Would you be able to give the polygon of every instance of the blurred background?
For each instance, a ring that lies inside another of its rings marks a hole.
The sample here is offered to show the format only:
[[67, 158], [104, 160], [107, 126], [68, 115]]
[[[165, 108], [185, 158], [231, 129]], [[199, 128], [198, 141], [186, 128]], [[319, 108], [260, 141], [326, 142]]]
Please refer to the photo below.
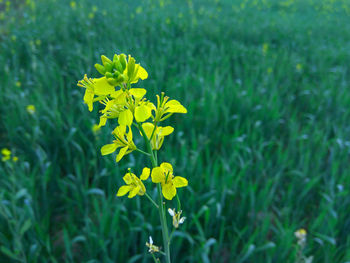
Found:
[[155, 102], [155, 95], [163, 91], [169, 96], [180, 101], [188, 110], [188, 114], [173, 116], [171, 120], [176, 132], [166, 138], [159, 155], [160, 161], [169, 161], [174, 165], [176, 174], [187, 178], [190, 186], [179, 191], [187, 221], [175, 234], [172, 246], [172, 262], [298, 262], [299, 247], [294, 232], [302, 228], [307, 230], [307, 238], [303, 254], [316, 262], [341, 263], [350, 262], [350, 171], [349, 164], [350, 142], [350, 74], [350, 0], [147, 0], [143, 1], [83, 0], [0, 0], [0, 147], [2, 160], [0, 164], [0, 262], [153, 262], [145, 244], [151, 234], [156, 244], [161, 244], [161, 234], [158, 214], [144, 198], [116, 198], [116, 193], [127, 167], [133, 167], [138, 175], [149, 161], [137, 153], [130, 154], [117, 164], [113, 155], [101, 157], [100, 147], [112, 141], [112, 124], [98, 131], [94, 125], [98, 123], [98, 106], [90, 113], [83, 103], [84, 89], [75, 85], [86, 74], [93, 78], [99, 76], [93, 65], [100, 62], [100, 54], [112, 57], [114, 53], [130, 54], [149, 72], [149, 78], [135, 85], [147, 89], [147, 97]]

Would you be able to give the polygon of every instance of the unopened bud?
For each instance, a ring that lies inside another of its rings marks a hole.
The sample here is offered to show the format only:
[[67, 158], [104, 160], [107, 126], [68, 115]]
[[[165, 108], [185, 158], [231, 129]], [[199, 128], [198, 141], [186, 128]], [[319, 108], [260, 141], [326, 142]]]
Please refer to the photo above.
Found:
[[120, 54], [119, 56], [119, 60], [122, 66], [123, 70], [124, 71], [126, 67], [127, 64], [126, 59], [126, 55], [124, 54]]
[[128, 75], [129, 79], [131, 79], [134, 73], [135, 67], [135, 59], [133, 58], [129, 55], [129, 58], [127, 67], [128, 71]]
[[95, 65], [94, 65], [96, 69], [100, 74], [105, 75], [106, 71], [104, 67], [104, 66], [101, 65], [96, 63]]
[[101, 59], [103, 64], [106, 68], [106, 64], [112, 64], [113, 63], [110, 59], [103, 55], [102, 54]]

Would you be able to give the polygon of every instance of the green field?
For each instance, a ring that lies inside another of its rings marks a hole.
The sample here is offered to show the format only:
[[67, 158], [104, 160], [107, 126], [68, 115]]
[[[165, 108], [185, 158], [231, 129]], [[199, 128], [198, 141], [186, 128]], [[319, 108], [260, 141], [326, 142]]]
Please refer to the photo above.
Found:
[[[179, 191], [184, 215], [187, 219], [172, 241], [172, 263], [190, 262], [241, 263], [297, 262], [298, 246], [294, 232], [302, 227], [308, 231], [304, 255], [314, 257], [313, 262], [350, 263], [350, 30], [350, 0], [188, 0], [102, 1], [84, 0], [73, 2], [66, 0], [0, 0], [0, 149], [6, 148], [11, 151], [11, 159], [0, 162], [0, 262], [89, 262], [153, 262], [145, 244], [150, 234], [161, 245], [161, 234], [158, 214], [144, 197], [116, 198], [116, 192], [123, 183], [122, 177], [129, 166], [140, 174], [143, 167], [151, 164], [141, 154], [134, 152], [117, 164], [113, 155], [101, 156], [100, 148], [111, 141], [112, 124], [95, 133], [92, 128], [98, 121], [98, 105], [91, 114], [83, 102], [84, 89], [75, 85], [86, 74], [91, 77], [99, 76], [93, 65], [99, 63], [101, 54], [112, 57], [114, 53], [130, 54], [149, 72], [149, 77], [135, 86], [147, 89], [147, 96], [155, 102], [155, 95], [163, 91], [169, 96], [180, 101], [188, 110], [188, 114], [174, 116], [166, 123], [175, 127], [175, 132], [166, 138], [157, 158], [173, 163], [177, 175], [188, 178], [189, 186]], [[35, 113], [27, 111], [28, 105], [35, 105]]]

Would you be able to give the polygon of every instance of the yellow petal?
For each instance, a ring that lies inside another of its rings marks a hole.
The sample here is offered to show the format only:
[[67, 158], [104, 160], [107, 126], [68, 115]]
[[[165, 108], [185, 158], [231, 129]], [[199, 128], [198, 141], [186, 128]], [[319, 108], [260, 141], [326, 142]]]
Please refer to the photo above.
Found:
[[102, 78], [93, 79], [93, 84], [94, 82], [93, 88], [94, 86], [94, 93], [97, 95], [108, 95], [114, 92], [115, 92], [115, 88], [111, 85], [108, 82], [106, 78], [107, 77], [100, 77]]
[[124, 186], [121, 186], [118, 191], [117, 194], [117, 196], [123, 196], [125, 195], [129, 192], [131, 187], [128, 185]]
[[118, 146], [114, 143], [113, 144], [109, 144], [105, 145], [101, 148], [101, 154], [103, 155], [107, 155], [112, 153], [116, 150]]
[[118, 123], [121, 125], [127, 126], [131, 126], [133, 121], [133, 117], [132, 112], [128, 109], [120, 113], [118, 120]]
[[152, 182], [155, 183], [164, 183], [165, 181], [165, 177], [163, 169], [160, 167], [156, 167], [152, 169], [151, 178], [152, 176]]
[[130, 89], [129, 92], [131, 95], [137, 98], [141, 98], [146, 94], [146, 90], [142, 88], [132, 88], [134, 89]]
[[164, 197], [169, 200], [172, 200], [175, 195], [176, 195], [176, 190], [175, 186], [171, 183], [167, 183], [167, 184], [162, 185], [162, 192]]
[[127, 134], [127, 138], [128, 142], [132, 142], [132, 138], [133, 138], [131, 127], [129, 125], [128, 129], [129, 127], [129, 132]]
[[107, 118], [103, 116], [101, 116], [100, 119], [99, 125], [97, 126], [101, 127], [105, 126], [106, 122], [107, 122]]
[[176, 188], [183, 187], [187, 186], [188, 184], [188, 183], [187, 179], [184, 178], [180, 176], [177, 176], [173, 178], [173, 183]]
[[168, 171], [171, 173], [173, 173], [173, 168], [171, 164], [166, 162], [163, 162], [160, 166], [164, 171], [164, 173], [168, 173]]
[[172, 113], [187, 113], [187, 109], [183, 106], [182, 107], [181, 103], [175, 100], [171, 100], [169, 101], [165, 104], [165, 108], [169, 108], [165, 111]]
[[132, 175], [135, 175], [131, 173], [128, 173], [124, 175], [123, 179], [125, 183], [129, 185], [130, 184], [131, 184], [133, 180], [132, 179]]
[[134, 198], [132, 197], [136, 196], [136, 194], [140, 191], [141, 187], [139, 186], [137, 186], [133, 188], [129, 193], [128, 198]]
[[128, 149], [128, 146], [121, 148], [117, 156], [116, 157], [116, 162], [119, 162], [123, 157], [126, 153]]
[[94, 94], [92, 90], [88, 89], [86, 89], [83, 99], [85, 104], [86, 103], [88, 106], [88, 108], [90, 112], [93, 110], [93, 104]]
[[157, 129], [158, 136], [166, 136], [171, 134], [174, 130], [174, 128], [170, 126], [165, 126], [167, 127], [159, 127], [159, 129]]
[[150, 138], [154, 128], [154, 125], [152, 123], [146, 122], [148, 123], [144, 123], [142, 124], [142, 128], [143, 128], [145, 132], [147, 137]]
[[151, 109], [145, 105], [142, 105], [135, 108], [135, 118], [137, 122], [143, 122], [147, 120], [147, 119], [151, 117]]
[[146, 167], [145, 167], [142, 172], [141, 176], [140, 177], [141, 180], [147, 180], [150, 174], [150, 169]]
[[148, 74], [146, 70], [141, 66], [139, 66], [137, 74], [137, 76], [143, 80], [148, 78]]

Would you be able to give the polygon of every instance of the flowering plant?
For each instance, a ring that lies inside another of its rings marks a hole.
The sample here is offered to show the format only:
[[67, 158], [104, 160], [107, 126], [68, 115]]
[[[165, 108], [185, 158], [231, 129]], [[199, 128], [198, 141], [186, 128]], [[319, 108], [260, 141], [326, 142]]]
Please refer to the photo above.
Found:
[[[130, 167], [123, 178], [125, 184], [119, 188], [116, 196], [120, 197], [128, 194], [128, 199], [137, 196], [144, 196], [151, 201], [155, 208], [159, 210], [163, 240], [164, 252], [157, 246], [153, 244], [152, 237], [146, 244], [155, 262], [159, 262], [155, 255], [157, 253], [164, 255], [166, 263], [170, 263], [170, 245], [171, 235], [169, 235], [166, 213], [166, 204], [163, 199], [170, 200], [177, 196], [178, 204], [178, 212], [173, 209], [168, 209], [169, 213], [172, 218], [174, 229], [184, 222], [185, 217], [180, 217], [182, 212], [180, 200], [177, 194], [177, 189], [188, 185], [188, 181], [183, 177], [174, 175], [174, 171], [171, 163], [165, 162], [159, 165], [157, 154], [163, 144], [165, 137], [171, 134], [175, 129], [170, 126], [160, 126], [161, 122], [169, 118], [175, 113], [187, 113], [187, 109], [176, 100], [170, 100], [163, 92], [157, 96], [157, 104], [155, 105], [145, 97], [146, 89], [131, 87], [140, 80], [147, 79], [148, 73], [140, 64], [136, 64], [133, 57], [122, 54], [115, 54], [112, 61], [105, 56], [101, 56], [102, 64], [95, 64], [95, 68], [104, 77], [96, 78], [89, 78], [85, 75], [83, 79], [78, 82], [78, 86], [85, 88], [84, 102], [88, 105], [88, 110], [92, 111], [95, 102], [99, 102], [105, 107], [100, 111], [101, 115], [98, 127], [105, 126], [106, 122], [117, 118], [117, 125], [112, 133], [114, 140], [101, 148], [101, 155], [107, 155], [117, 151], [116, 162], [120, 161], [123, 157], [132, 152], [137, 151], [149, 157], [153, 169], [144, 167], [140, 177], [131, 172]], [[158, 191], [158, 203], [149, 195], [143, 181], [148, 180], [150, 176]], [[133, 136], [139, 133], [145, 144], [145, 150], [134, 143]]]

